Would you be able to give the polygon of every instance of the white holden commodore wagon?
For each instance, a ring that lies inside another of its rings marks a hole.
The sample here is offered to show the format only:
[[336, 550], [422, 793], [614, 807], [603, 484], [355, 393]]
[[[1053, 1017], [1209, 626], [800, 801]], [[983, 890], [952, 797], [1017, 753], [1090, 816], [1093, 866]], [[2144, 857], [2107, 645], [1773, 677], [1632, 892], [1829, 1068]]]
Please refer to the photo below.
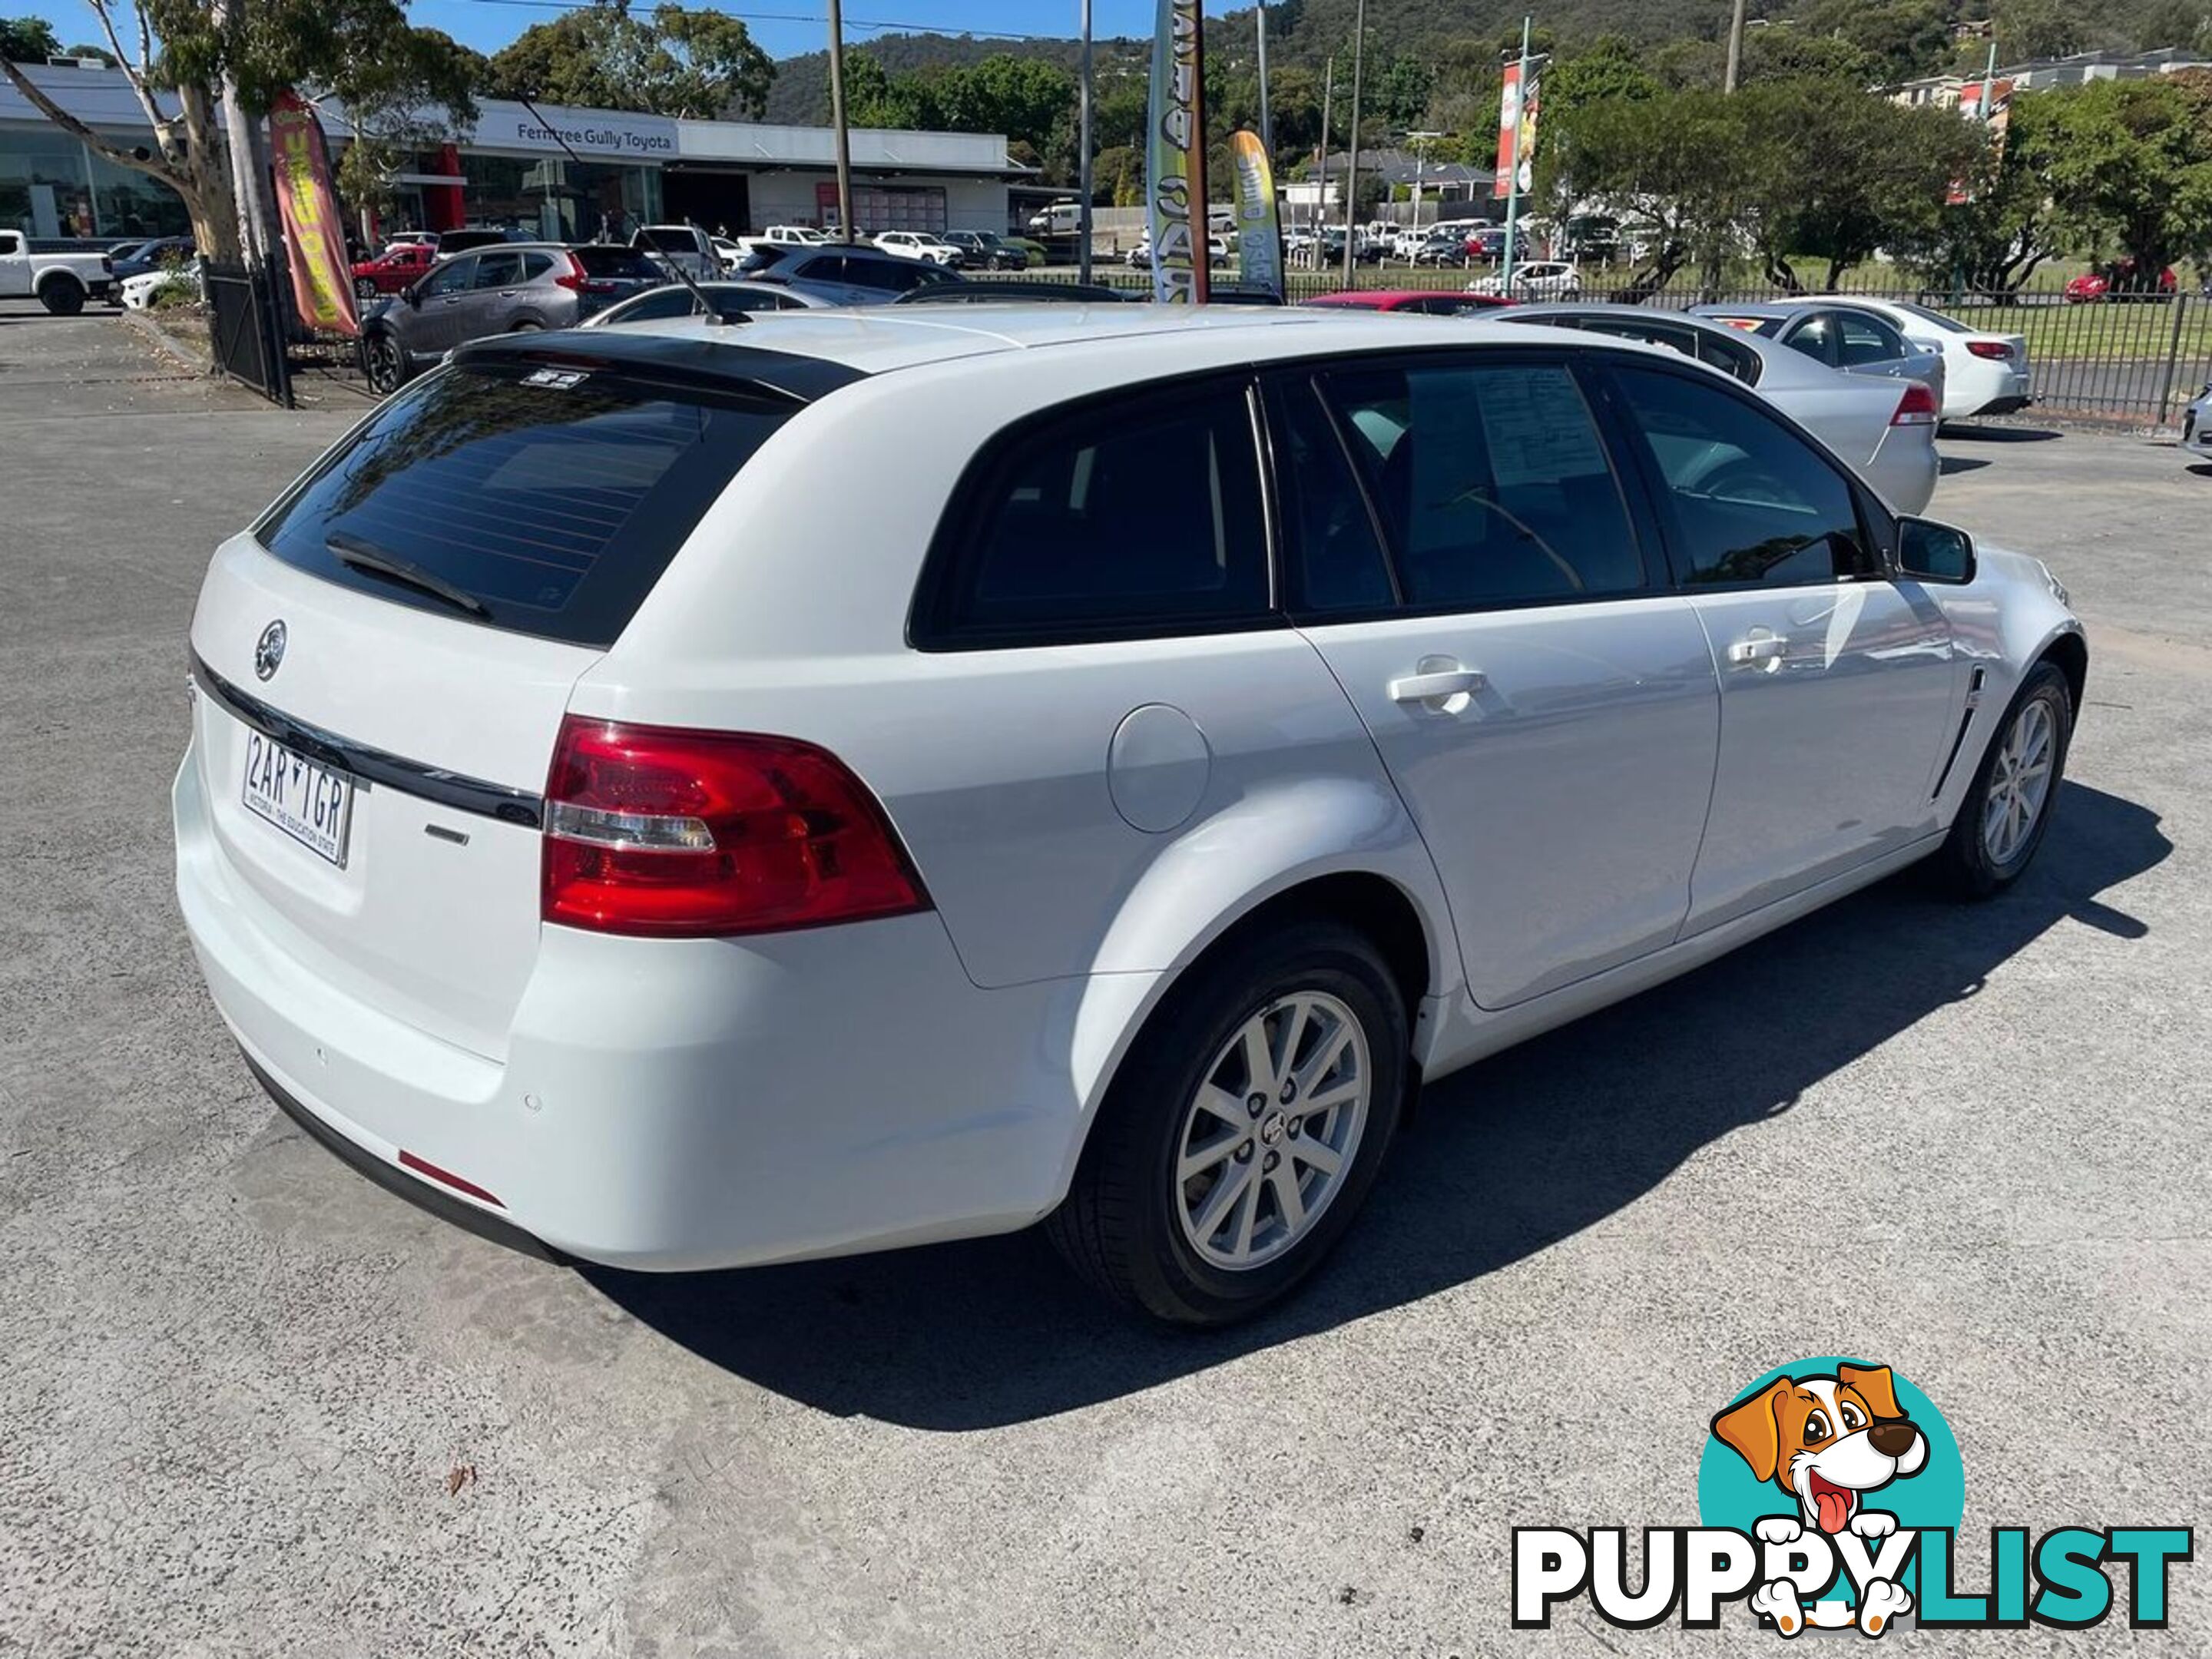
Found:
[[1738, 382], [1675, 354], [1583, 333], [1285, 312], [1051, 307], [920, 316], [818, 312], [483, 341], [379, 408], [212, 561], [191, 629], [194, 729], [173, 792], [181, 907], [216, 1003], [278, 1105], [362, 1170], [469, 1225], [566, 1257], [656, 1270], [757, 1263], [1005, 1231], [1045, 1219], [1077, 1269], [1111, 1297], [1183, 1323], [1243, 1316], [1297, 1284], [1355, 1219], [1418, 1084], [1693, 966], [1922, 858], [1978, 896], [2018, 878], [2048, 827], [2087, 663], [2081, 629], [2044, 566], [1888, 510], [1841, 461]]

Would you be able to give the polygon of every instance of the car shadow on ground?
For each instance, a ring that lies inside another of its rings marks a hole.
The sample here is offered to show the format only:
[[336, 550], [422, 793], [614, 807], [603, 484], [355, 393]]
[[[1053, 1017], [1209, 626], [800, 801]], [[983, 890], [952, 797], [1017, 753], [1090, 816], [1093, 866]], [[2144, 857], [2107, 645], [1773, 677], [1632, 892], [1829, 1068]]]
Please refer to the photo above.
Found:
[[1940, 424], [1940, 436], [1945, 440], [1956, 439], [2001, 444], [2032, 443], [2061, 440], [2064, 434], [2057, 429], [1995, 425], [1948, 420]]
[[2191, 474], [2197, 477], [2212, 478], [2212, 464], [2191, 464], [2185, 469]]
[[1990, 460], [1978, 458], [1944, 455], [1940, 458], [1940, 476], [1948, 477], [1986, 468], [1992, 465]]
[[1681, 979], [1457, 1074], [1429, 1091], [1361, 1218], [1333, 1261], [1283, 1307], [1229, 1331], [1187, 1334], [1117, 1316], [1075, 1283], [1037, 1233], [781, 1267], [677, 1277], [582, 1268], [600, 1291], [655, 1330], [727, 1371], [816, 1408], [938, 1431], [970, 1430], [1039, 1419], [1132, 1392], [1477, 1279], [1598, 1224], [1651, 1190], [1709, 1142], [1791, 1110], [1808, 1089], [1936, 1010], [1978, 993], [1990, 973], [2051, 927], [2069, 919], [2127, 940], [2146, 936], [2146, 924], [2104, 904], [2099, 896], [2160, 862], [2171, 850], [2154, 812], [2122, 799], [2069, 782], [2036, 866], [2010, 893], [1984, 905], [1959, 905], [1936, 894], [1919, 872], [1907, 872]]

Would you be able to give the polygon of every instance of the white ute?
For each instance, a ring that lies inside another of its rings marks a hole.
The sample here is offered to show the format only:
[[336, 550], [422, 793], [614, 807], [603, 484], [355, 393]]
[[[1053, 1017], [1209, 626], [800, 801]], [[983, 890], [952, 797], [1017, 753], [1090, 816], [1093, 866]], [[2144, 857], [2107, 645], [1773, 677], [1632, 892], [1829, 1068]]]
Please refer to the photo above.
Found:
[[32, 252], [28, 240], [21, 230], [0, 229], [0, 298], [37, 298], [50, 313], [72, 316], [82, 310], [88, 299], [106, 300], [114, 292], [111, 261], [106, 254], [88, 252]]

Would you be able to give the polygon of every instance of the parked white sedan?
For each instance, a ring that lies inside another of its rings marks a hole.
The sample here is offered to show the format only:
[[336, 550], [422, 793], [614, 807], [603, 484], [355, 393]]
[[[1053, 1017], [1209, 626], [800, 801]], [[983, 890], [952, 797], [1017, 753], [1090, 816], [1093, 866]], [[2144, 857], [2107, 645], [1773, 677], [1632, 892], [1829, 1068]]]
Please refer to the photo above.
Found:
[[1005, 307], [981, 316], [823, 310], [483, 340], [385, 403], [212, 561], [192, 625], [193, 733], [173, 788], [180, 908], [211, 993], [258, 1077], [310, 1133], [390, 1187], [501, 1237], [599, 1262], [663, 1270], [770, 1261], [1013, 1230], [1044, 1218], [1079, 1270], [1110, 1297], [1186, 1323], [1247, 1316], [1300, 1281], [1355, 1219], [1419, 1083], [1694, 966], [1919, 859], [1935, 857], [1962, 892], [1990, 895], [2021, 875], [2049, 825], [2087, 662], [2081, 629], [2045, 568], [1889, 509], [1747, 387], [1666, 351], [1585, 334], [1289, 310]]
[[1669, 348], [1757, 388], [1760, 394], [1855, 467], [1896, 511], [1915, 514], [1926, 509], [1941, 473], [1935, 437], [1938, 417], [1935, 394], [1917, 380], [1896, 383], [1841, 373], [1768, 338], [1686, 313], [1645, 306], [1568, 303], [1499, 307], [1482, 313], [1489, 320], [1516, 326], [1565, 326]]
[[2026, 336], [1982, 330], [1920, 304], [1856, 295], [1833, 297], [1833, 304], [1873, 313], [1887, 321], [1911, 343], [1941, 352], [1945, 368], [1942, 415], [1946, 421], [2014, 413], [2032, 402], [2032, 384]]

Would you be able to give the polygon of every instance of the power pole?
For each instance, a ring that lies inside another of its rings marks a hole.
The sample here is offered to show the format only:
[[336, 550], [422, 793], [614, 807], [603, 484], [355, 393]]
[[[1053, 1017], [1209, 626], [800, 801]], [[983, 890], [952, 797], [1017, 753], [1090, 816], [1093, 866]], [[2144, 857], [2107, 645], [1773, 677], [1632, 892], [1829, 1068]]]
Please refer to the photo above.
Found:
[[842, 0], [828, 0], [830, 83], [835, 144], [836, 185], [841, 239], [848, 245], [854, 241], [849, 140], [845, 100], [842, 17]]
[[1092, 280], [1093, 234], [1092, 93], [1094, 71], [1091, 0], [1080, 0], [1080, 64], [1079, 100], [1079, 186], [1078, 281], [1088, 284]]
[[1731, 25], [1729, 35], [1723, 92], [1732, 94], [1737, 89], [1742, 46], [1746, 23], [1746, 0], [1734, 0]]
[[1346, 183], [1346, 239], [1342, 270], [1343, 287], [1348, 290], [1354, 285], [1355, 239], [1353, 216], [1356, 211], [1356, 185], [1359, 162], [1362, 79], [1363, 76], [1365, 0], [1358, 0], [1355, 15], [1353, 73]]

